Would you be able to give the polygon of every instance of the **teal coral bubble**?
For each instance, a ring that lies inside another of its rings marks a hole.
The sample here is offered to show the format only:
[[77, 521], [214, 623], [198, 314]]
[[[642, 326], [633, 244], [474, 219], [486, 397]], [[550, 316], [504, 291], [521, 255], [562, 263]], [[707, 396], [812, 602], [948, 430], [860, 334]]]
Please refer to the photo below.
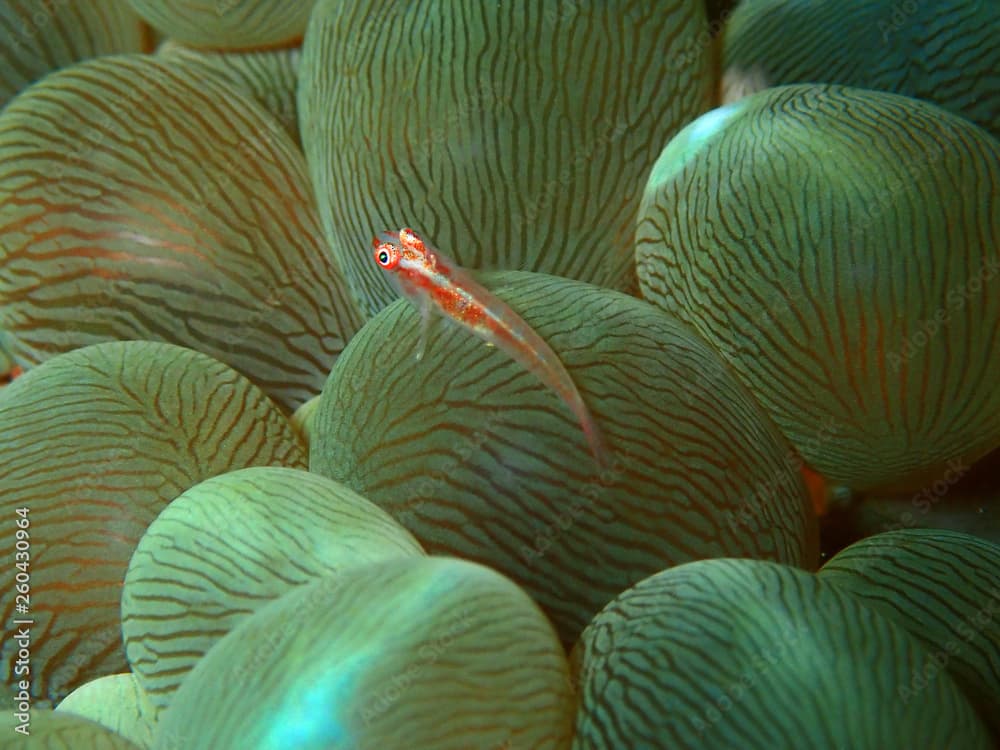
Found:
[[128, 0], [136, 12], [162, 33], [183, 43], [198, 47], [232, 50], [268, 47], [294, 42], [304, 31], [315, 0]]
[[370, 316], [394, 299], [394, 292], [364, 252], [375, 232], [410, 225], [464, 266], [486, 270], [523, 270], [557, 274], [621, 290], [634, 289], [632, 225], [644, 178], [666, 139], [710, 106], [710, 46], [702, 41], [707, 25], [702, 0], [617, 0], [600, 3], [541, 3], [526, 0], [498, 3], [384, 0], [350, 3], [322, 0], [316, 6], [303, 46], [299, 99], [303, 144], [317, 193], [325, 235], [361, 306]]
[[995, 137], [1000, 137], [1000, 46], [995, 41], [1000, 32], [1000, 3], [980, 0], [746, 0], [738, 5], [727, 21], [722, 48], [724, 102], [764, 87], [807, 82], [839, 84], [894, 93], [930, 101], [983, 127]]
[[565, 643], [571, 644], [593, 615], [622, 589], [669, 565], [703, 557], [730, 555], [771, 558], [806, 567], [817, 564], [816, 520], [798, 470], [801, 464], [753, 398], [712, 349], [689, 329], [645, 302], [612, 290], [543, 274], [504, 272], [483, 276], [489, 287], [545, 339], [565, 366], [606, 440], [613, 461], [604, 470], [596, 464], [577, 420], [559, 397], [517, 362], [456, 326], [439, 322], [429, 335], [423, 357], [418, 361], [420, 314], [403, 300], [381, 312], [358, 333], [331, 373], [312, 419], [310, 470], [339, 480], [372, 500], [407, 527], [432, 554], [456, 555], [490, 565], [525, 587], [555, 623]]
[[77, 62], [103, 55], [142, 52], [146, 43], [143, 23], [124, 0], [4, 0], [0, 5], [0, 111], [17, 94], [49, 73]]
[[996, 714], [1000, 701], [1000, 546], [969, 534], [939, 529], [906, 529], [867, 537], [838, 552], [819, 572], [820, 579], [855, 596], [908, 631], [925, 646], [932, 657], [916, 668], [905, 692], [908, 697], [926, 688], [935, 675], [945, 671], [953, 678], [995, 733], [1000, 733], [1000, 717]]
[[[768, 89], [702, 117], [667, 145], [649, 180], [638, 217], [635, 252], [641, 291], [647, 301], [687, 322], [720, 351], [810, 466], [834, 482], [857, 488], [918, 485], [953, 458], [974, 461], [1000, 443], [1000, 394], [994, 386], [1000, 367], [995, 333], [1000, 321], [1000, 143], [981, 128], [935, 105], [890, 93], [833, 85], [801, 84]], [[694, 137], [702, 129], [712, 133], [707, 141]]]
[[568, 750], [574, 706], [566, 657], [549, 622], [526, 593], [496, 571], [461, 560], [421, 556], [360, 566], [300, 587], [260, 609], [211, 649], [184, 681], [161, 721], [152, 749], [233, 750], [248, 748], [315, 750], [346, 746], [362, 749], [463, 750], [467, 748], [529, 747], [541, 750]]
[[[0, 390], [0, 509], [13, 519], [17, 508], [25, 508], [30, 521], [31, 643], [30, 693], [35, 707], [54, 705], [84, 681], [126, 670], [119, 606], [122, 582], [132, 553], [150, 523], [169, 502], [201, 480], [233, 469], [270, 464], [304, 468], [306, 459], [297, 433], [273, 402], [246, 378], [224, 364], [192, 350], [156, 342], [133, 341], [98, 344], [52, 358]], [[18, 643], [8, 638], [2, 645], [2, 671], [9, 684], [13, 680]], [[15, 558], [14, 533], [0, 539], [0, 557], [13, 571]], [[0, 592], [0, 607], [14, 608], [16, 590], [12, 586]]]
[[616, 598], [590, 624], [574, 650], [571, 661], [580, 698], [573, 750], [604, 750], [608, 748], [679, 747], [707, 750], [766, 750], [795, 747], [906, 750], [917, 747], [955, 747], [984, 750], [992, 746], [987, 729], [952, 679], [944, 673], [908, 699], [901, 691], [909, 684], [913, 665], [924, 663], [931, 653], [901, 627], [817, 575], [766, 561], [715, 559], [677, 566], [645, 579]]
[[166, 708], [182, 680], [219, 639], [264, 604], [317, 577], [390, 558], [423, 555], [421, 547], [412, 536], [375, 505], [338, 482], [304, 471], [276, 466], [239, 469], [206, 479], [178, 496], [157, 517], [142, 536], [129, 563], [121, 598], [122, 628], [128, 661], [157, 712]]
[[324, 243], [303, 155], [277, 121], [245, 92], [192, 64], [163, 57], [129, 55], [96, 59], [52, 73], [0, 113], [0, 300], [0, 325], [13, 354], [22, 365], [36, 364], [57, 353], [106, 340], [158, 339], [201, 350], [243, 372], [289, 411], [318, 393], [332, 363], [363, 319]]

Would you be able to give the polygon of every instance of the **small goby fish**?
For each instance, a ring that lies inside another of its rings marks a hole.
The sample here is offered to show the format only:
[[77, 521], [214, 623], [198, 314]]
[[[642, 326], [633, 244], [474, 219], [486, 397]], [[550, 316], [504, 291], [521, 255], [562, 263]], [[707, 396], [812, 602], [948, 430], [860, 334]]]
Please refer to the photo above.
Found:
[[400, 290], [421, 312], [422, 326], [417, 358], [422, 358], [428, 328], [435, 309], [490, 344], [505, 352], [558, 394], [579, 421], [591, 451], [599, 466], [609, 466], [608, 452], [600, 432], [569, 374], [551, 347], [519, 316], [505, 303], [477, 282], [457, 264], [422, 240], [412, 229], [404, 228], [396, 235], [386, 232], [373, 240], [373, 255], [377, 264], [387, 272]]

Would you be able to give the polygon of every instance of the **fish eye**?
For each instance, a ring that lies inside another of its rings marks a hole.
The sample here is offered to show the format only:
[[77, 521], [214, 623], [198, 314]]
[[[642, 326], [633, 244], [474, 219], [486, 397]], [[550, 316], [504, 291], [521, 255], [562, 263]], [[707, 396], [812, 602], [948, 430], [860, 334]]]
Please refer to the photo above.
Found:
[[398, 265], [400, 258], [399, 252], [395, 247], [388, 243], [382, 243], [376, 244], [374, 252], [374, 257], [377, 263], [382, 267], [389, 270], [393, 269]]

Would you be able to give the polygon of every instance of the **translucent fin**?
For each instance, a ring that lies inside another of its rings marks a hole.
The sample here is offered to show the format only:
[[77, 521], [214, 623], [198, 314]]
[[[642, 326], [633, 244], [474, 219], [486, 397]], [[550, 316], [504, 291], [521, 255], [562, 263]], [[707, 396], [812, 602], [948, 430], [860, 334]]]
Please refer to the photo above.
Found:
[[431, 325], [433, 317], [433, 309], [431, 299], [425, 296], [421, 300], [420, 304], [421, 324], [416, 355], [414, 360], [419, 361], [423, 358], [426, 348], [429, 329]]

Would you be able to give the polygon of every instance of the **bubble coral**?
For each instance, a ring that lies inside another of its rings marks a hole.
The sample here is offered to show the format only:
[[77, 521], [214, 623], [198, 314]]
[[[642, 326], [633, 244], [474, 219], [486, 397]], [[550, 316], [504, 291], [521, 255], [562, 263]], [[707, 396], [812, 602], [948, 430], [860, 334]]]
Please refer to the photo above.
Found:
[[1000, 32], [1000, 4], [976, 0], [747, 0], [738, 4], [726, 23], [722, 54], [724, 103], [763, 87], [809, 82], [834, 83], [895, 93], [932, 102], [983, 127], [1000, 138], [1000, 46], [995, 41]]
[[910, 749], [916, 747], [958, 747], [981, 750], [991, 747], [987, 730], [954, 682], [945, 673], [905, 701], [899, 690], [909, 684], [912, 667], [930, 655], [910, 634], [845, 592], [810, 573], [765, 561], [714, 559], [680, 565], [641, 581], [607, 606], [588, 627], [574, 651], [572, 663], [580, 694], [573, 749], [584, 750], [636, 747], [762, 750], [781, 747]]
[[412, 225], [465, 267], [548, 272], [620, 289], [634, 288], [632, 237], [643, 177], [665, 140], [710, 105], [709, 50], [699, 36], [707, 27], [703, 3], [690, 0], [616, 0], [598, 3], [472, 2], [460, 5], [436, 0], [371, 0], [353, 3], [319, 0], [303, 45], [299, 100], [303, 144], [316, 189], [325, 235], [360, 305], [370, 315], [396, 298], [391, 286], [356, 248], [367, 246], [373, 230]]
[[565, 750], [569, 746], [574, 705], [566, 658], [549, 622], [521, 589], [494, 571], [465, 561], [436, 558], [402, 558], [351, 569], [310, 583], [267, 605], [221, 640], [199, 663], [184, 682], [161, 720], [152, 750], [183, 747], [189, 750], [243, 750], [248, 747], [311, 750], [347, 746], [366, 749], [456, 750], [509, 747]]
[[[273, 464], [304, 468], [305, 460], [297, 434], [279, 410], [256, 386], [227, 366], [203, 354], [172, 345], [150, 342], [112, 342], [79, 349], [51, 359], [0, 390], [0, 510], [13, 520], [16, 508], [27, 508], [30, 541], [31, 691], [36, 707], [57, 702], [85, 680], [126, 670], [119, 613], [121, 589], [129, 559], [146, 528], [167, 503], [203, 479], [240, 467]], [[13, 681], [18, 643], [8, 638], [2, 645], [4, 678]], [[15, 534], [0, 539], [0, 556], [9, 571], [15, 570]], [[12, 611], [16, 590], [11, 586], [0, 591], [0, 611]]]
[[117, 56], [90, 61], [56, 72], [0, 112], [0, 324], [13, 355], [23, 364], [34, 364], [53, 354], [108, 339], [157, 339], [198, 349], [242, 371], [290, 411], [319, 391], [331, 364], [361, 320], [323, 242], [302, 154], [266, 110], [234, 87], [185, 65], [153, 57]]
[[595, 464], [578, 423], [556, 394], [506, 355], [442, 324], [429, 335], [423, 360], [413, 363], [420, 315], [402, 300], [379, 314], [356, 335], [332, 371], [313, 416], [309, 470], [340, 480], [383, 508], [412, 531], [430, 553], [460, 556], [491, 566], [523, 585], [552, 619], [565, 643], [571, 644], [594, 614], [621, 590], [668, 565], [702, 557], [725, 555], [762, 557], [810, 567], [816, 563], [816, 523], [792, 452], [749, 392], [743, 388], [712, 349], [688, 329], [645, 302], [617, 292], [558, 277], [520, 272], [489, 275], [490, 287], [548, 342], [569, 372], [607, 440], [614, 463], [604, 472]]
[[974, 460], [1000, 444], [1000, 391], [993, 387], [1000, 369], [1000, 294], [995, 290], [1000, 269], [1000, 144], [982, 129], [934, 105], [893, 94], [836, 86], [797, 85], [773, 88], [715, 110], [694, 121], [667, 145], [651, 172], [640, 212], [636, 240], [636, 260], [643, 297], [692, 325], [723, 354], [809, 464], [832, 481], [857, 488], [918, 483], [954, 457]]
[[121, 598], [122, 630], [129, 662], [156, 712], [162, 711], [188, 672], [220, 638], [266, 603], [318, 577], [394, 557], [423, 555], [422, 549], [413, 537], [376, 506], [335, 481], [299, 470], [272, 466], [247, 468], [212, 477], [188, 489], [162, 511], [142, 536], [130, 561]]

